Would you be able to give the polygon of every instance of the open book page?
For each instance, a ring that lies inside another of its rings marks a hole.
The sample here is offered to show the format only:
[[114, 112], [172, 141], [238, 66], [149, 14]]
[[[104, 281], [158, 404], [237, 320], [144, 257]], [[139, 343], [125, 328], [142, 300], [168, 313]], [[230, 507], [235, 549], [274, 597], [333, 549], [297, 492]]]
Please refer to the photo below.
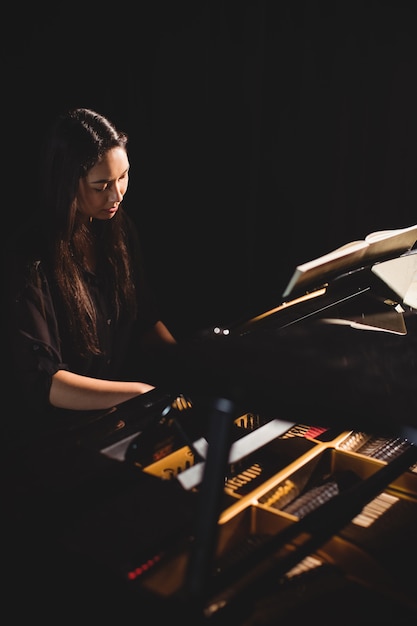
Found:
[[404, 256], [399, 257], [375, 264], [372, 268], [372, 272], [382, 280], [396, 293], [401, 297], [404, 304], [417, 309], [417, 253], [412, 252]]
[[406, 228], [376, 231], [369, 234], [363, 241], [353, 241], [342, 246], [329, 253], [310, 261], [297, 266], [283, 294], [284, 298], [295, 291], [299, 292], [308, 287], [318, 287], [330, 277], [351, 269], [357, 268], [362, 264], [384, 259], [394, 255], [403, 253], [411, 249], [417, 240], [417, 224]]

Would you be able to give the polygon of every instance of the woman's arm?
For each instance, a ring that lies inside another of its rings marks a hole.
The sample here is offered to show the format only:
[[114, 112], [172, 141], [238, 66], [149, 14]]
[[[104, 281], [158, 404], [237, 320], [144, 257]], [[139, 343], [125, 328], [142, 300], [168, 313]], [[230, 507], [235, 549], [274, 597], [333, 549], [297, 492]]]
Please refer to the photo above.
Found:
[[77, 374], [61, 369], [52, 376], [49, 398], [51, 405], [57, 408], [73, 410], [99, 410], [111, 408], [115, 405], [152, 390], [154, 386], [141, 382], [129, 382], [98, 379]]
[[[60, 368], [52, 377], [49, 398], [51, 405], [57, 408], [73, 410], [99, 410], [108, 409], [118, 404], [156, 388], [148, 383], [133, 381], [116, 381], [100, 379], [77, 374]], [[148, 333], [143, 338], [143, 342], [148, 345], [157, 344], [175, 344], [176, 340], [162, 321], [158, 321]]]
[[159, 344], [164, 343], [173, 344], [177, 343], [175, 338], [165, 324], [161, 321], [157, 321], [153, 327], [142, 338], [142, 342], [146, 345]]

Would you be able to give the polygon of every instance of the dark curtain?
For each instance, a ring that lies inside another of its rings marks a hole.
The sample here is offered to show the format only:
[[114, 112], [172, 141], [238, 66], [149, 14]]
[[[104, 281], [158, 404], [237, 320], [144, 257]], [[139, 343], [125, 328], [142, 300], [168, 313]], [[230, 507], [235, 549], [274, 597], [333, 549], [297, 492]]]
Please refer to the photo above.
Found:
[[7, 227], [16, 227], [36, 209], [36, 163], [38, 144], [46, 123], [57, 111], [72, 106], [89, 106], [107, 115], [130, 134], [131, 182], [125, 205], [139, 227], [147, 265], [165, 321], [180, 334], [255, 314], [277, 304], [295, 266], [374, 230], [407, 226], [416, 222], [416, 194], [417, 28], [413, 3], [400, 0], [341, 1], [301, 0], [177, 1], [161, 1], [135, 5], [57, 4], [47, 8], [39, 4], [9, 9], [7, 46], [2, 53], [6, 140], [2, 172], [3, 206]]

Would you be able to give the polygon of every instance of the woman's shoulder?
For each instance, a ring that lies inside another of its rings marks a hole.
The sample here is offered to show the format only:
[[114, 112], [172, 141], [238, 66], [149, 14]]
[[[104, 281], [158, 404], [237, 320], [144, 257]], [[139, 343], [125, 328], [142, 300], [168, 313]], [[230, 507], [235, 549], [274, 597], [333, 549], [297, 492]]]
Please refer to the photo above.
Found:
[[121, 214], [123, 233], [124, 231], [125, 240], [129, 248], [130, 252], [137, 260], [141, 258], [142, 251], [141, 250], [142, 246], [136, 222], [134, 220], [130, 214], [123, 210], [122, 216]]
[[11, 233], [4, 249], [4, 265], [6, 272], [9, 276], [10, 280], [20, 283], [27, 280], [34, 275], [45, 269], [46, 259], [44, 240], [41, 230], [34, 222], [27, 222]]
[[125, 232], [128, 237], [133, 237], [138, 238], [138, 232], [136, 223], [131, 215], [124, 209], [121, 213], [121, 217], [123, 228]]

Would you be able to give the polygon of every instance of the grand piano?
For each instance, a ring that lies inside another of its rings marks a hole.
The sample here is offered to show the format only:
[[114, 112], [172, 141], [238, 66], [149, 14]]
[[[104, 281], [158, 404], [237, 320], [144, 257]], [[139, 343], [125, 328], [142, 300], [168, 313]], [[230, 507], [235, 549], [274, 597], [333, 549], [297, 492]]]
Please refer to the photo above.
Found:
[[223, 327], [207, 328], [189, 341], [148, 356], [160, 384], [156, 391], [103, 412], [67, 416], [65, 425], [42, 434], [35, 442], [12, 451], [4, 462], [2, 492], [6, 514], [3, 549], [7, 582], [4, 595], [16, 616], [27, 611], [51, 623], [158, 623], [176, 620], [188, 625], [241, 626], [304, 622], [313, 618], [321, 624], [412, 624], [417, 620], [417, 253], [417, 225], [397, 232], [387, 245], [359, 253], [360, 245], [296, 269], [283, 296], [272, 309]]

